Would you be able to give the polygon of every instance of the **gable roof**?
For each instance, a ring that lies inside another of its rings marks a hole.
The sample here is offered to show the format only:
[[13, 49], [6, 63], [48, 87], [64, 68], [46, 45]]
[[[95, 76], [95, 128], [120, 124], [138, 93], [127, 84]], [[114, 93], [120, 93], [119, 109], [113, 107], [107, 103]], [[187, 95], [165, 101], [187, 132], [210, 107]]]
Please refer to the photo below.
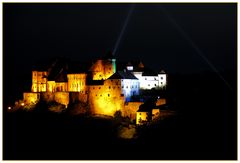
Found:
[[109, 79], [128, 79], [137, 80], [139, 79], [135, 77], [131, 72], [127, 71], [117, 71], [117, 72], [113, 74], [113, 75], [108, 78]]

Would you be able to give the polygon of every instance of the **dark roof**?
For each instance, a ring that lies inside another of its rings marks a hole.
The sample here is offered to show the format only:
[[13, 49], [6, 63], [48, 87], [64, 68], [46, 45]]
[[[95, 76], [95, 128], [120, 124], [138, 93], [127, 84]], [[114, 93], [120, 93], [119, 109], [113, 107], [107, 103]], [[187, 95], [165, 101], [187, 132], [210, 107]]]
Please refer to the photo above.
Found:
[[108, 78], [109, 79], [131, 79], [138, 80], [131, 72], [127, 71], [117, 71], [117, 72], [113, 74], [113, 75]]
[[142, 76], [158, 76], [158, 73], [150, 69], [145, 67], [143, 72]]
[[54, 61], [53, 63], [48, 69], [48, 80], [50, 81], [63, 82], [67, 82], [67, 60], [63, 58], [59, 59], [56, 59], [55, 63]]
[[89, 70], [92, 64], [91, 62], [75, 62], [77, 61], [68, 63], [67, 73], [69, 74], [82, 73], [87, 73]]
[[163, 70], [162, 70], [158, 73], [161, 74], [165, 74], [167, 73]]
[[152, 108], [147, 106], [148, 105], [143, 104], [141, 105], [140, 105], [138, 110], [136, 111], [139, 112], [151, 112]]
[[87, 80], [87, 83], [86, 84], [91, 86], [92, 85], [104, 85], [104, 80]]

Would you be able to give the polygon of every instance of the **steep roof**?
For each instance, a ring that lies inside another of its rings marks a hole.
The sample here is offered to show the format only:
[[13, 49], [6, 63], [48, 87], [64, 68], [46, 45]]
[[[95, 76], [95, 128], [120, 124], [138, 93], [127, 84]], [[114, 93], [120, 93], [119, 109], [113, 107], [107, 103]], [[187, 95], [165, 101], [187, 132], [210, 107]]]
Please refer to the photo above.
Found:
[[129, 79], [138, 80], [131, 72], [127, 71], [117, 71], [117, 72], [113, 74], [113, 75], [108, 78], [109, 79]]

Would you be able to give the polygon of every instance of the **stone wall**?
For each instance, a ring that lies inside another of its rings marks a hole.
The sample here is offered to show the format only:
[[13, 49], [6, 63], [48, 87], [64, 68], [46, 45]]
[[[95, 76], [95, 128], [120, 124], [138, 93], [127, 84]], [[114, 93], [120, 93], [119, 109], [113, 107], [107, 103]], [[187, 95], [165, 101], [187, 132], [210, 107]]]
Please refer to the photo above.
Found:
[[67, 107], [69, 103], [69, 92], [55, 92], [54, 95], [54, 99], [55, 101], [64, 105]]
[[166, 99], [165, 98], [161, 98], [156, 101], [156, 106], [158, 106], [166, 104]]
[[89, 100], [90, 110], [92, 114], [102, 114], [106, 115], [113, 116], [116, 111], [121, 110], [125, 107], [124, 106], [125, 99], [121, 92], [121, 90], [120, 83], [115, 83], [117, 84], [113, 86], [111, 82], [111, 81], [106, 80], [105, 82], [104, 80], [104, 85], [99, 85], [89, 86]]
[[23, 99], [25, 104], [35, 104], [39, 101], [40, 97], [40, 93], [28, 92], [24, 92], [23, 95]]
[[70, 102], [69, 100], [70, 103], [80, 102], [87, 103], [87, 94], [85, 94], [78, 92], [69, 92], [69, 98]]
[[46, 102], [50, 102], [54, 101], [54, 93], [48, 92], [44, 92], [42, 93], [41, 94], [41, 100], [45, 101]]
[[140, 108], [138, 107], [144, 103], [142, 102], [129, 102], [125, 104], [124, 107], [122, 114], [124, 117], [128, 117], [132, 120], [136, 119], [137, 110]]

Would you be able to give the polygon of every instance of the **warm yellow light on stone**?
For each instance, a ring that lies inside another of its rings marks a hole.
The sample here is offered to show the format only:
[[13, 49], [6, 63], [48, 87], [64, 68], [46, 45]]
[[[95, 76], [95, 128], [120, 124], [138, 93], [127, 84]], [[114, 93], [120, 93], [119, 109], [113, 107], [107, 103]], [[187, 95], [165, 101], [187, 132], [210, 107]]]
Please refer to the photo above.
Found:
[[147, 121], [148, 113], [146, 112], [137, 112], [136, 123], [137, 125], [141, 125], [143, 122]]

